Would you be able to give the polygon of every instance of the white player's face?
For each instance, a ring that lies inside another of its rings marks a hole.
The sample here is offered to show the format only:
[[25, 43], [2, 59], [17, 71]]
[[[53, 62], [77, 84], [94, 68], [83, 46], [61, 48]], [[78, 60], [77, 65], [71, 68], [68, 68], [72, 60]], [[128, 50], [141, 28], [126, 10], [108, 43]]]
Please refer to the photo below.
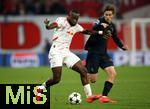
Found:
[[113, 18], [114, 15], [112, 11], [105, 11], [104, 13], [104, 17], [107, 22], [111, 22]]

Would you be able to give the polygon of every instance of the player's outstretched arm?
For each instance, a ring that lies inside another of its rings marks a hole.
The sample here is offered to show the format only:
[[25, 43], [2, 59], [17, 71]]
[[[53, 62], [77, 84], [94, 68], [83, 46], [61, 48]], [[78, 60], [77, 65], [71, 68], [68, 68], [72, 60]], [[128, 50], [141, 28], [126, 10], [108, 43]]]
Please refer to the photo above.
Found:
[[96, 34], [103, 34], [103, 31], [99, 31], [91, 30], [82, 30], [84, 31], [80, 32], [81, 33], [89, 35]]
[[124, 43], [120, 40], [122, 39], [119, 39], [117, 35], [112, 35], [112, 37], [114, 41], [121, 49], [125, 51], [129, 49], [127, 45], [126, 44], [122, 44]]
[[[57, 23], [50, 23], [50, 21], [47, 19], [44, 20], [44, 24], [45, 24], [46, 29], [50, 30], [50, 29], [58, 28], [58, 26]], [[49, 24], [50, 23], [50, 24]]]

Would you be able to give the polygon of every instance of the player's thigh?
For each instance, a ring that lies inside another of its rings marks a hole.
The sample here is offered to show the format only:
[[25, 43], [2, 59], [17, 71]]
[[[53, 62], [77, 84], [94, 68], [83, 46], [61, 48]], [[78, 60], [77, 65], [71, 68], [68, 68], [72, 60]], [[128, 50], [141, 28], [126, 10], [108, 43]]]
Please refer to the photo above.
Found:
[[68, 52], [68, 53], [64, 59], [64, 65], [65, 63], [68, 68], [72, 68], [76, 63], [80, 61], [80, 58], [71, 52]]
[[59, 67], [63, 66], [63, 56], [60, 54], [52, 54], [54, 55], [49, 55], [49, 60], [51, 69], [52, 68]]
[[100, 56], [100, 63], [99, 64], [102, 69], [104, 69], [111, 66], [114, 66], [112, 59], [107, 55], [104, 55]]
[[88, 71], [89, 74], [96, 74], [98, 72], [99, 66], [99, 56], [97, 54], [89, 53], [87, 54], [86, 63], [86, 67]]

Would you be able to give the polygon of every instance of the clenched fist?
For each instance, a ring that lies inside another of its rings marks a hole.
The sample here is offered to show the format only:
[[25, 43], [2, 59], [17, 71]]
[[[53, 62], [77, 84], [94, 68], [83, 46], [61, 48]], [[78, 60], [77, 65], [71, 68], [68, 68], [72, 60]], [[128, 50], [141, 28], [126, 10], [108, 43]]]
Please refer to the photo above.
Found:
[[44, 21], [45, 25], [48, 25], [50, 21], [46, 18]]

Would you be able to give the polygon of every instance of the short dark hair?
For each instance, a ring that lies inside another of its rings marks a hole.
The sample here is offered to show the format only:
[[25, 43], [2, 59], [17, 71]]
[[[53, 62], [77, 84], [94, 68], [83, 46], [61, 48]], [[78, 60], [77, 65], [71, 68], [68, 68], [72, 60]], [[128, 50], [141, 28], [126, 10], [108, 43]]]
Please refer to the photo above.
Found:
[[79, 13], [79, 11], [75, 9], [74, 9], [72, 10], [71, 11], [71, 12], [78, 13]]
[[73, 9], [73, 10], [70, 11], [70, 13], [73, 13], [78, 15], [79, 17], [80, 14], [78, 10]]
[[103, 12], [110, 11], [112, 11], [113, 14], [115, 14], [115, 9], [114, 5], [108, 4], [110, 5], [106, 5], [104, 8]]

